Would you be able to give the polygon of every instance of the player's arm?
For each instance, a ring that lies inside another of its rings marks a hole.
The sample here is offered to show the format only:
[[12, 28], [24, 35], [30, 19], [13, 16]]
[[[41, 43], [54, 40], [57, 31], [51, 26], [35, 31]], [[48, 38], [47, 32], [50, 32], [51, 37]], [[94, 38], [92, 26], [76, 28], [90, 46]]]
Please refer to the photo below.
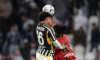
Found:
[[53, 45], [59, 49], [64, 49], [65, 47], [65, 45], [61, 45], [56, 39], [54, 42], [53, 40]]
[[62, 45], [57, 41], [55, 36], [55, 32], [51, 29], [50, 31], [49, 29], [49, 34], [48, 34], [51, 41], [52, 41], [53, 45], [59, 49], [64, 49], [65, 48], [64, 45]]

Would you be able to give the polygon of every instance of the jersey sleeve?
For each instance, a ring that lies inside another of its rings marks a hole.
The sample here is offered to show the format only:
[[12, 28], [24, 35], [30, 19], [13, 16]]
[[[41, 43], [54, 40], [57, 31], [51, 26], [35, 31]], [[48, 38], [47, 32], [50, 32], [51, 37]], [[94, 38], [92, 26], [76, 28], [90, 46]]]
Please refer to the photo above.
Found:
[[56, 39], [55, 33], [53, 29], [50, 29], [48, 33], [49, 37], [51, 41], [55, 41]]

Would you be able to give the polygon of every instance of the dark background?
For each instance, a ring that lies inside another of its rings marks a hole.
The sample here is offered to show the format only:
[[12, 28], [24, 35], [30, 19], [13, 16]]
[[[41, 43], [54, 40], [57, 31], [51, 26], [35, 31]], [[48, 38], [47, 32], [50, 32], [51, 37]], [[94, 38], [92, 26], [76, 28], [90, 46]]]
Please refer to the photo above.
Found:
[[35, 58], [35, 54], [37, 47], [37, 40], [35, 31], [37, 23], [38, 23], [38, 14], [42, 9], [43, 6], [47, 4], [49, 4], [53, 5], [55, 9], [55, 13], [53, 19], [53, 25], [56, 24], [64, 25], [68, 27], [68, 32], [67, 34], [70, 39], [71, 47], [74, 51], [75, 55], [77, 59], [75, 60], [100, 60], [100, 28], [100, 0], [0, 0], [0, 60], [36, 60]]

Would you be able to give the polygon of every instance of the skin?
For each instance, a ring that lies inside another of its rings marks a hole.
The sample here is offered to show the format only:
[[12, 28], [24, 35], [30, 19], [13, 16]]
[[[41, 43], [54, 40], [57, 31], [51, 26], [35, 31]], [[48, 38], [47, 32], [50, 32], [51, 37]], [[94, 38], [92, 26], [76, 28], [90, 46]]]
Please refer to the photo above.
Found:
[[47, 17], [46, 19], [41, 22], [43, 23], [50, 26], [52, 22], [52, 18], [51, 17]]

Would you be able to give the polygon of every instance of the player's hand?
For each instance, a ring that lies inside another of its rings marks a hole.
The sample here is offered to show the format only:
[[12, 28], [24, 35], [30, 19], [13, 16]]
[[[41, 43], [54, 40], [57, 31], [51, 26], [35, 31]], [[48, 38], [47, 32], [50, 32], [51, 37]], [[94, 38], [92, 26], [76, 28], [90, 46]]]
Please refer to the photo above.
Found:
[[64, 44], [62, 44], [63, 49], [67, 48], [66, 47], [66, 45]]

